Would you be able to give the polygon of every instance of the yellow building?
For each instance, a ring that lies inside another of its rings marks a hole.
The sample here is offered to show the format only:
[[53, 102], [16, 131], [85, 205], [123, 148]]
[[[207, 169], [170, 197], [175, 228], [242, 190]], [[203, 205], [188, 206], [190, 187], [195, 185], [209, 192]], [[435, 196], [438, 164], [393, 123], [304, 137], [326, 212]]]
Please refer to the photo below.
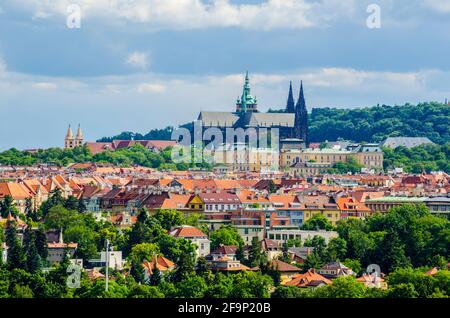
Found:
[[194, 195], [190, 201], [189, 199], [188, 206], [188, 207], [191, 211], [204, 212], [205, 206], [205, 204], [199, 195]]
[[330, 201], [329, 197], [324, 195], [325, 196], [307, 196], [298, 199], [302, 202], [303, 218], [303, 223], [307, 221], [313, 217], [317, 215], [321, 215], [325, 217], [334, 227], [340, 219], [340, 211], [336, 203]]
[[324, 173], [338, 162], [346, 162], [353, 158], [365, 168], [369, 169], [382, 170], [384, 156], [382, 151], [378, 145], [374, 144], [368, 144], [364, 145], [351, 145], [347, 150], [333, 148], [315, 149], [293, 150], [282, 150], [280, 154], [280, 170], [288, 171], [293, 175], [310, 175]]
[[236, 144], [232, 145], [222, 145], [213, 151], [212, 155], [214, 164], [225, 166], [231, 171], [252, 172], [275, 172], [279, 171], [279, 152], [269, 148], [249, 148], [243, 144]]

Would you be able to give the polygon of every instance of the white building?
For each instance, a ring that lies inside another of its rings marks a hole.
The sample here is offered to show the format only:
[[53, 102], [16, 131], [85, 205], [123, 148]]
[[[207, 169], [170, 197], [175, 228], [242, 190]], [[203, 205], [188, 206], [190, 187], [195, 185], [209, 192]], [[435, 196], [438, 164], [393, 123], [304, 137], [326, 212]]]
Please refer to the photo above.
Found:
[[168, 234], [176, 238], [182, 238], [186, 239], [190, 241], [198, 247], [196, 251], [197, 257], [204, 257], [210, 254], [210, 241], [207, 235], [200, 230], [194, 227], [186, 225], [173, 228]]

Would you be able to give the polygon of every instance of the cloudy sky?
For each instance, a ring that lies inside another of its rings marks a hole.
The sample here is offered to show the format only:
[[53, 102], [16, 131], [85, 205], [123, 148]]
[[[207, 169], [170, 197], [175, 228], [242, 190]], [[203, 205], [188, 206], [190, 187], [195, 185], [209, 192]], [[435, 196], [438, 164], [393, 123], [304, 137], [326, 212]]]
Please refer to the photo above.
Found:
[[[250, 71], [253, 92], [259, 99], [261, 110], [284, 107], [290, 79], [295, 83], [297, 93], [300, 80], [304, 81], [308, 107], [361, 107], [379, 104], [401, 104], [450, 98], [450, 0], [133, 0], [1, 0], [0, 6], [0, 149], [62, 146], [67, 126], [81, 124], [87, 139], [91, 140], [125, 131], [147, 132], [151, 129], [183, 123], [195, 119], [200, 110], [233, 111], [236, 97], [240, 94], [244, 71]], [[381, 29], [367, 27], [368, 7], [376, 3], [381, 10]], [[81, 13], [80, 28], [68, 28], [77, 26], [77, 8]]]

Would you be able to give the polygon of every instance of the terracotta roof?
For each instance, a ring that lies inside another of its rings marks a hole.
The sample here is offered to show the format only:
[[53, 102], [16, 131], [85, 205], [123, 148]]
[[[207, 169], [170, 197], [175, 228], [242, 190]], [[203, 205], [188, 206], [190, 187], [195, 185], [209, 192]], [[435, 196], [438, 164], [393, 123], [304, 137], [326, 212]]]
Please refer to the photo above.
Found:
[[296, 196], [284, 194], [284, 195], [275, 194], [271, 194], [269, 197], [270, 202], [273, 204], [276, 209], [281, 209], [279, 208], [287, 209], [292, 208], [292, 203], [300, 203], [297, 197]]
[[439, 269], [435, 267], [431, 269], [426, 272], [425, 271], [425, 275], [433, 276], [433, 275], [437, 274], [439, 270], [437, 270]]
[[225, 192], [221, 192], [219, 193], [200, 193], [199, 196], [202, 201], [206, 204], [236, 204], [240, 203], [240, 199], [239, 198], [236, 194]]
[[1, 182], [0, 185], [0, 198], [2, 198], [8, 195], [12, 197], [15, 200], [23, 200], [27, 198], [32, 197], [33, 193], [26, 186], [22, 184], [10, 182]]
[[171, 193], [169, 198], [165, 199], [161, 207], [161, 209], [181, 209], [185, 208], [188, 203], [191, 196], [192, 195], [186, 194], [187, 195], [179, 194], [175, 194]]
[[231, 255], [236, 254], [238, 247], [233, 245], [221, 245], [213, 251], [212, 250], [211, 254], [230, 255], [231, 253]]
[[325, 284], [328, 285], [332, 283], [331, 280], [330, 280], [319, 274], [313, 269], [311, 269], [306, 272], [307, 273], [295, 275], [293, 279], [292, 280], [285, 283], [285, 285], [289, 286], [308, 287], [312, 287], [317, 286], [321, 284]]
[[216, 179], [215, 182], [217, 188], [227, 190], [243, 188], [242, 187], [238, 180], [230, 180], [220, 179]]
[[266, 197], [261, 195], [257, 195], [255, 191], [247, 190], [241, 190], [238, 196], [242, 203], [270, 203], [269, 199]]
[[272, 268], [281, 272], [300, 272], [301, 270], [301, 269], [297, 267], [282, 261], [278, 260], [273, 260], [269, 263]]
[[142, 265], [150, 273], [148, 274], [153, 274], [153, 271], [155, 267], [159, 269], [158, 270], [162, 272], [171, 270], [175, 267], [175, 263], [162, 256], [154, 256], [151, 261], [149, 261], [145, 260]]
[[205, 234], [200, 230], [194, 227], [185, 225], [185, 226], [176, 227], [172, 229], [169, 233], [171, 236], [176, 237], [207, 237], [207, 235]]
[[[373, 283], [374, 281], [374, 277], [368, 274], [363, 274], [362, 276], [356, 279], [358, 282], [369, 283]], [[385, 281], [382, 277], [378, 277], [378, 279], [380, 282], [384, 282]]]
[[87, 275], [90, 280], [92, 280], [101, 279], [105, 277], [105, 275], [101, 273], [97, 270], [93, 269], [91, 270], [87, 269], [89, 270], [86, 270]]
[[371, 210], [364, 204], [359, 202], [355, 199], [351, 197], [343, 197], [337, 199], [337, 204], [340, 210], [349, 211], [357, 211], [370, 212]]
[[265, 250], [273, 248], [279, 248], [279, 246], [277, 242], [273, 240], [267, 239], [267, 238], [262, 241], [263, 248], [265, 249]]

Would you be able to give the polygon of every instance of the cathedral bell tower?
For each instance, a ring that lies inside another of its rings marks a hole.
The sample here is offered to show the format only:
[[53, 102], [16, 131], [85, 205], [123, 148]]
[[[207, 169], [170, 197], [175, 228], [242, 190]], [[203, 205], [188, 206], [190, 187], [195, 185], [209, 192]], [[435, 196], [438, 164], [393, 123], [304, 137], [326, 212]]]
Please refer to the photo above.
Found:
[[295, 109], [294, 138], [302, 139], [304, 143], [308, 146], [309, 142], [308, 137], [308, 115], [304, 95], [303, 88], [303, 84], [301, 81], [300, 94]]
[[76, 147], [80, 147], [83, 146], [83, 141], [84, 139], [83, 134], [81, 130], [80, 125], [78, 125], [77, 133], [74, 137], [71, 127], [71, 125], [69, 125], [64, 141], [64, 148], [67, 149], [72, 149]]
[[236, 113], [258, 112], [257, 107], [257, 99], [251, 95], [251, 92], [249, 76], [248, 71], [247, 71], [243, 88], [243, 92], [241, 97], [237, 99], [236, 106]]

